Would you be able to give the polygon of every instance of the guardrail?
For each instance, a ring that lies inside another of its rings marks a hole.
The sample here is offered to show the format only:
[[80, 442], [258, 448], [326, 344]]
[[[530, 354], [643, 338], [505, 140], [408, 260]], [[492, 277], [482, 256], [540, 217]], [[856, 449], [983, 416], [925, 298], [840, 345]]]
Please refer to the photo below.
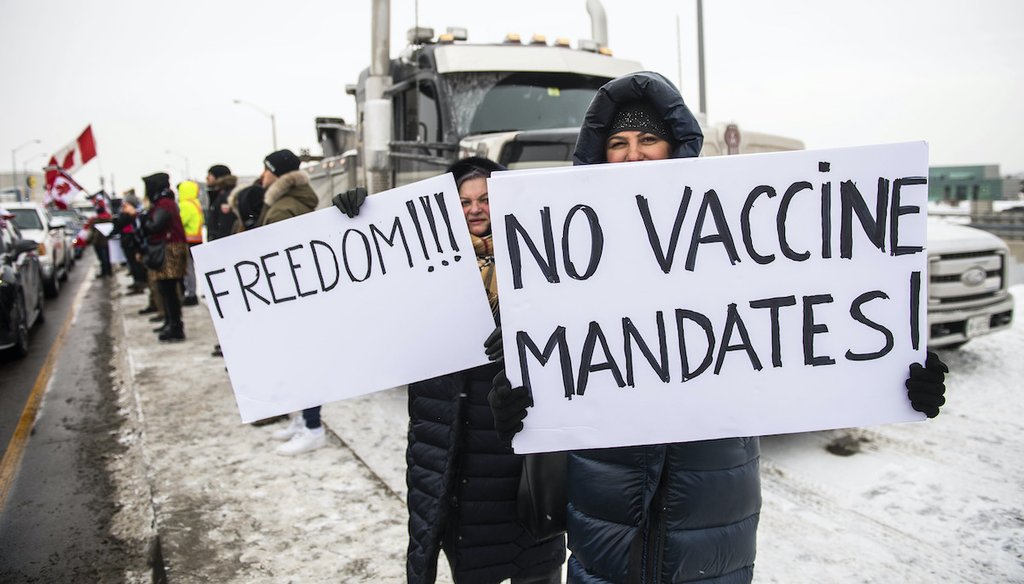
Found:
[[965, 213], [945, 213], [933, 211], [929, 213], [930, 216], [956, 220], [972, 227], [987, 231], [1008, 241], [1024, 241], [1024, 213], [1018, 213], [1014, 212], [969, 214]]

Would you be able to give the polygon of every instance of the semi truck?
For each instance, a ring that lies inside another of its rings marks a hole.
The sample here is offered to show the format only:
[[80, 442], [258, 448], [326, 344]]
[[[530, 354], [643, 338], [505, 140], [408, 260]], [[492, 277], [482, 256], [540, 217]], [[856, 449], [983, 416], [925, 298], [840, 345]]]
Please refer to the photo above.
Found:
[[[396, 58], [390, 57], [390, 0], [372, 0], [371, 61], [356, 83], [345, 89], [356, 101], [356, 118], [352, 124], [340, 118], [316, 118], [317, 138], [324, 155], [306, 167], [323, 208], [334, 194], [360, 185], [371, 194], [441, 174], [454, 161], [465, 156], [484, 156], [513, 169], [568, 165], [586, 109], [598, 88], [611, 79], [643, 69], [640, 62], [614, 57], [608, 45], [606, 16], [599, 0], [586, 0], [593, 38], [574, 42], [561, 38], [550, 41], [538, 34], [526, 39], [514, 33], [492, 43], [469, 43], [467, 29], [451, 28], [437, 36], [431, 28], [417, 27], [407, 31], [408, 46]], [[931, 347], [959, 346], [975, 336], [1008, 328], [1012, 320], [1012, 298], [1008, 290], [1007, 246], [998, 239], [976, 229], [929, 224], [929, 290], [928, 313]], [[696, 116], [705, 135], [701, 157], [804, 149], [801, 140], [751, 131], [732, 123], [710, 124], [700, 112]]]

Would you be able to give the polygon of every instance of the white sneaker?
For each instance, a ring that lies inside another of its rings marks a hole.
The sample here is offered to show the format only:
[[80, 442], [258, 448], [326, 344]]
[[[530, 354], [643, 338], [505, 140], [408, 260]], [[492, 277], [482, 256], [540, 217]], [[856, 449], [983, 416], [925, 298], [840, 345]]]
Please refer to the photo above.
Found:
[[301, 413], [291, 413], [290, 416], [290, 420], [288, 426], [282, 429], [275, 430], [272, 435], [273, 438], [277, 440], [284, 441], [290, 440], [295, 434], [305, 427], [305, 422]]
[[317, 449], [326, 445], [326, 435], [323, 426], [313, 429], [307, 428], [303, 425], [297, 433], [287, 442], [276, 449], [276, 453], [282, 455], [294, 455], [303, 453]]

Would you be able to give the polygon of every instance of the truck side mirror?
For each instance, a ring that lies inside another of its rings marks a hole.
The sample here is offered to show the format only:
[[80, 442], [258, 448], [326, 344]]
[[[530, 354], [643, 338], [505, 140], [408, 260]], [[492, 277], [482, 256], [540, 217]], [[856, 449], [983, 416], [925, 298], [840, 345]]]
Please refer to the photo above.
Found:
[[38, 248], [38, 244], [36, 241], [27, 239], [19, 239], [15, 240], [12, 247], [16, 255], [36, 251]]

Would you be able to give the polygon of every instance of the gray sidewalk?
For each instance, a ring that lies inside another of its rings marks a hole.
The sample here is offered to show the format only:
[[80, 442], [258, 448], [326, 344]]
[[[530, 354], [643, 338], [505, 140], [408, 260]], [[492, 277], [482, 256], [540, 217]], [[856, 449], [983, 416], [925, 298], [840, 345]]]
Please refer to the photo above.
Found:
[[[405, 577], [406, 520], [404, 474], [404, 453], [407, 419], [404, 387], [323, 407], [323, 416], [330, 443], [323, 449], [293, 457], [277, 456], [271, 432], [285, 423], [259, 427], [241, 423], [222, 358], [210, 355], [216, 339], [206, 306], [184, 307], [186, 343], [160, 344], [147, 315], [137, 314], [147, 301], [145, 295], [122, 296], [123, 281], [112, 294], [115, 315], [111, 326], [119, 349], [114, 367], [120, 374], [130, 429], [125, 440], [132, 443], [149, 488], [126, 471], [123, 482], [152, 501], [153, 521], [168, 582], [403, 582]], [[294, 344], [301, 339], [281, 339]]]

